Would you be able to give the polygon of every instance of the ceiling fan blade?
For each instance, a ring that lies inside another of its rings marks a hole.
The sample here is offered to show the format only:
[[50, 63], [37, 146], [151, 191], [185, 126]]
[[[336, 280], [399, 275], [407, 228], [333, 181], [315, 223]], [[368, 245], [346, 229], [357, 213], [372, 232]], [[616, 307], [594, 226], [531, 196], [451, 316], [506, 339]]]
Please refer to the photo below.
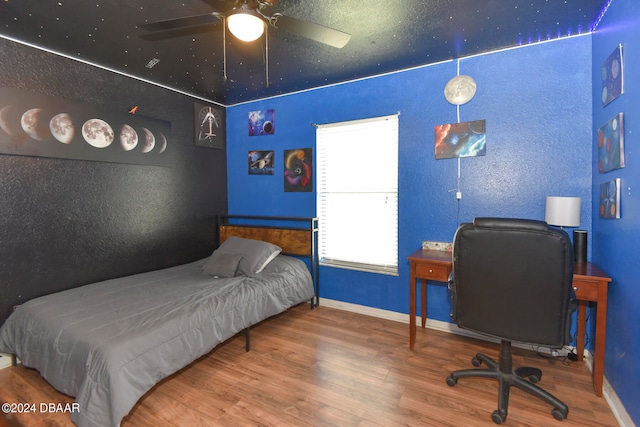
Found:
[[223, 19], [223, 15], [218, 12], [211, 12], [213, 13], [178, 18], [159, 21], [137, 25], [138, 28], [148, 31], [165, 31], [213, 24], [217, 24]]
[[273, 26], [279, 29], [307, 38], [324, 44], [338, 48], [342, 48], [349, 42], [351, 35], [347, 33], [307, 21], [301, 20], [284, 15], [280, 15], [271, 21]]
[[237, 0], [201, 0], [214, 10], [226, 15], [229, 12], [237, 5]]

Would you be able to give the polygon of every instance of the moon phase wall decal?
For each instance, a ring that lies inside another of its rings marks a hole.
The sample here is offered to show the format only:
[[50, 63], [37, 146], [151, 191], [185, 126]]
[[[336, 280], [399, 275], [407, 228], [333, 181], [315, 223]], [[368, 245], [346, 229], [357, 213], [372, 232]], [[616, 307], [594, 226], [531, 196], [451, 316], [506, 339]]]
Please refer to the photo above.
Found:
[[106, 109], [65, 100], [10, 87], [0, 87], [0, 153], [14, 155], [60, 158], [145, 165], [170, 166], [172, 157], [171, 130], [170, 122], [137, 115], [110, 111]]

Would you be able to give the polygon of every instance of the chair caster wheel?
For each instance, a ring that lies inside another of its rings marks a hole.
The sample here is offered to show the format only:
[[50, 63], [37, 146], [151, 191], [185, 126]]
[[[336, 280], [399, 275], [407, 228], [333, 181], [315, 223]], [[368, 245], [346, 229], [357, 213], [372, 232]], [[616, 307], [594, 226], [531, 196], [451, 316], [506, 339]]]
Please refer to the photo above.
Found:
[[536, 375], [530, 375], [528, 378], [529, 381], [534, 384], [539, 382], [541, 378]]
[[451, 387], [455, 386], [457, 383], [457, 379], [453, 378], [451, 375], [446, 378], [446, 380], [447, 384]]
[[563, 411], [558, 408], [554, 408], [551, 412], [553, 416], [556, 420], [560, 421], [564, 420], [567, 416], [569, 414], [565, 414]]
[[501, 424], [505, 421], [506, 417], [506, 416], [503, 417], [498, 410], [495, 410], [492, 414], [492, 419], [495, 424]]
[[472, 365], [476, 367], [479, 367], [482, 363], [482, 361], [476, 357], [473, 357], [471, 361]]

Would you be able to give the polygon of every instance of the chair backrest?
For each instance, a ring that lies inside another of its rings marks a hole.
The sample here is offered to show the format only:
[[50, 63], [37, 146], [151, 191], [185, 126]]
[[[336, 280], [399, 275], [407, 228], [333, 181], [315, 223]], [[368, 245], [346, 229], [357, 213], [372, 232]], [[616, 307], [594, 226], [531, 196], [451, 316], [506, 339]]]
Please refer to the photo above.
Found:
[[502, 339], [558, 348], [570, 342], [570, 333], [573, 268], [573, 251], [568, 235], [563, 230], [550, 228], [545, 222], [532, 220], [499, 218], [476, 218], [473, 223], [461, 224], [454, 237], [453, 258], [452, 312], [454, 321], [461, 327]]

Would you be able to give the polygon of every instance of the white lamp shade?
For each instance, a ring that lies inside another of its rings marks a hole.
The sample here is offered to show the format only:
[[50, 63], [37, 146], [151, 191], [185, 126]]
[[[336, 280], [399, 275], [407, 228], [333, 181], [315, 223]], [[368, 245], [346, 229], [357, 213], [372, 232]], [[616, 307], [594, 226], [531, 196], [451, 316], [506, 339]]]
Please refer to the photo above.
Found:
[[580, 224], [580, 218], [581, 198], [577, 197], [565, 197], [549, 196], [546, 198], [545, 221], [551, 225], [573, 227], [578, 227]]
[[261, 37], [264, 32], [265, 25], [263, 20], [254, 15], [246, 13], [237, 13], [229, 16], [227, 19], [227, 24], [230, 32], [239, 39], [246, 42], [251, 42]]

